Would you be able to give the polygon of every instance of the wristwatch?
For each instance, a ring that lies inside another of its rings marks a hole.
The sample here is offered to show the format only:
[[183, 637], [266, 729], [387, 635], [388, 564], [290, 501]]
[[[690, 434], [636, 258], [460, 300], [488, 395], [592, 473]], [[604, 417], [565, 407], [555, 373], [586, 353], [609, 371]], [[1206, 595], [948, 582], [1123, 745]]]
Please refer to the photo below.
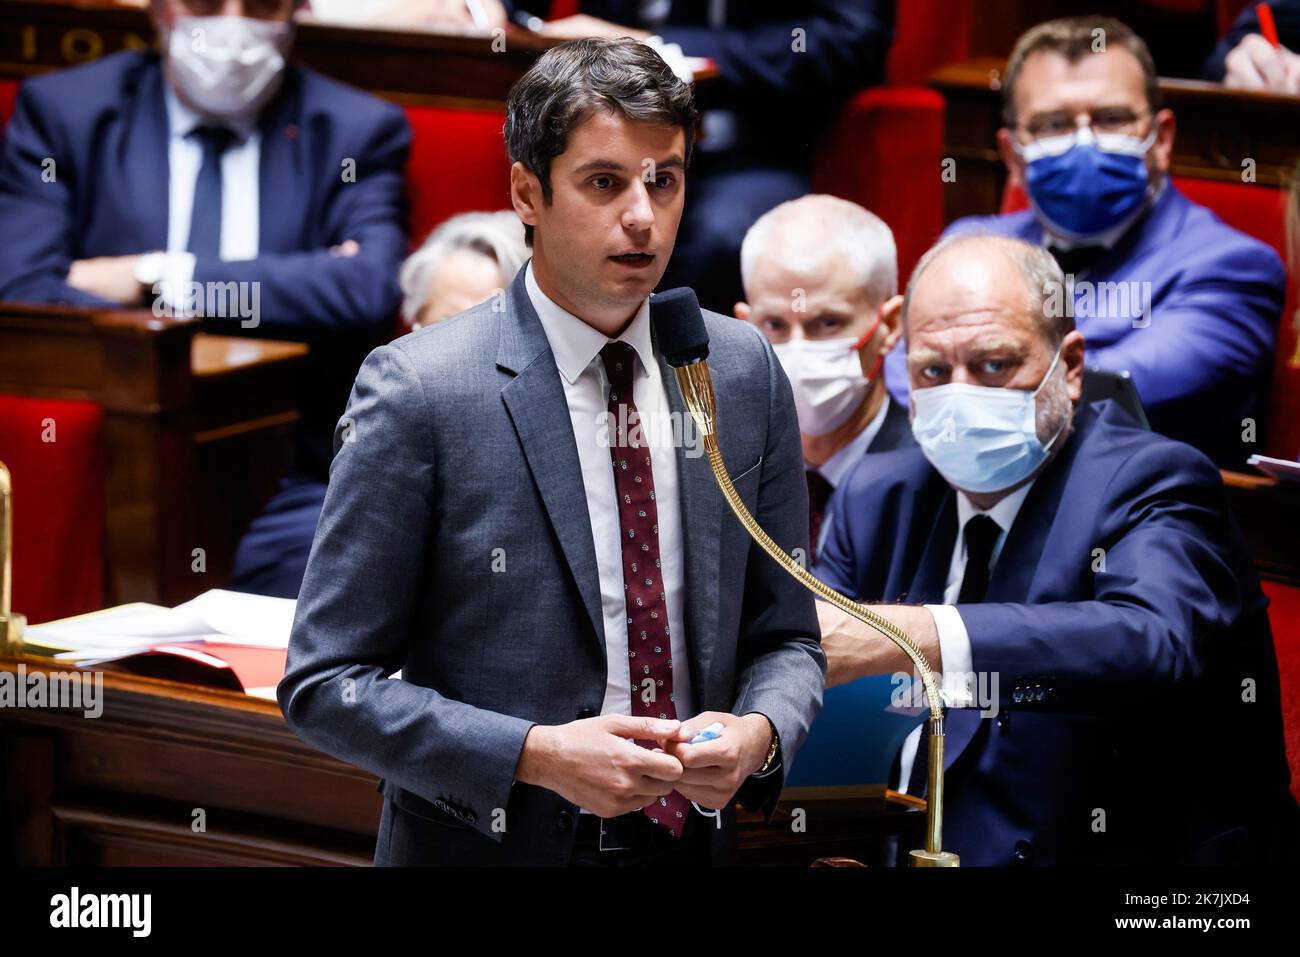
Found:
[[780, 748], [779, 734], [771, 720], [764, 715], [772, 731], [771, 743], [763, 765], [750, 776], [755, 777], [763, 777], [775, 770], [781, 765], [778, 759]]

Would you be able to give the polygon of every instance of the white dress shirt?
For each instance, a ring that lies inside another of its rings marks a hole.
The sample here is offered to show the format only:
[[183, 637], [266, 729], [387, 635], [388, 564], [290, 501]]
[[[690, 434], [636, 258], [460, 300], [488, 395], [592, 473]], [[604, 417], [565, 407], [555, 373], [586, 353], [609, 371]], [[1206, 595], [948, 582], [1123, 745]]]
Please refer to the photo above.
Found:
[[889, 396], [887, 392], [878, 411], [869, 423], [846, 445], [830, 457], [820, 466], [812, 466], [805, 463], [806, 468], [812, 469], [822, 475], [833, 488], [838, 488], [850, 469], [859, 462], [866, 453], [883, 426], [890, 404]]
[[[969, 636], [955, 604], [959, 596], [966, 565], [966, 546], [964, 533], [968, 520], [977, 514], [986, 515], [999, 526], [1000, 532], [995, 542], [990, 563], [990, 576], [995, 567], [1010, 530], [1034, 482], [1030, 481], [986, 511], [978, 509], [963, 492], [957, 491], [957, 516], [959, 533], [956, 538], [944, 592], [944, 604], [924, 606], [931, 612], [938, 634], [943, 681], [941, 692], [948, 707], [968, 707], [975, 704], [974, 683], [969, 680], [973, 671], [972, 651]], [[900, 757], [900, 793], [906, 793], [924, 722], [914, 729], [903, 744]]]
[[[183, 301], [195, 267], [195, 256], [187, 251], [197, 178], [202, 164], [203, 150], [199, 141], [188, 134], [206, 121], [182, 102], [169, 86], [164, 93], [169, 125], [168, 229], [164, 279], [171, 297]], [[222, 155], [222, 194], [220, 258], [227, 261], [255, 259], [259, 251], [259, 208], [260, 136], [254, 115], [246, 120], [227, 123], [237, 137]]]
[[[614, 430], [605, 428], [610, 385], [599, 352], [612, 340], [549, 299], [536, 283], [531, 263], [526, 268], [525, 287], [548, 339], [564, 389], [580, 463], [595, 547], [602, 607], [608, 678], [600, 714], [631, 715], [631, 681], [622, 562], [622, 533], [609, 443], [614, 440]], [[672, 654], [673, 701], [678, 719], [685, 720], [694, 716], [684, 621], [684, 557], [676, 448], [672, 440], [671, 411], [659, 364], [652, 350], [648, 298], [618, 339], [634, 348], [638, 359], [633, 376], [633, 400], [641, 418], [643, 441], [649, 443], [659, 530], [659, 548]]]
[[[812, 466], [805, 462], [805, 468], [815, 471], [828, 481], [832, 489], [838, 488], [850, 469], [865, 455], [882, 427], [888, 411], [890, 399], [886, 392], [880, 409], [864, 429], [845, 446], [830, 457], [820, 466]], [[815, 546], [817, 555], [822, 553], [831, 529], [832, 515], [829, 510], [825, 513]]]

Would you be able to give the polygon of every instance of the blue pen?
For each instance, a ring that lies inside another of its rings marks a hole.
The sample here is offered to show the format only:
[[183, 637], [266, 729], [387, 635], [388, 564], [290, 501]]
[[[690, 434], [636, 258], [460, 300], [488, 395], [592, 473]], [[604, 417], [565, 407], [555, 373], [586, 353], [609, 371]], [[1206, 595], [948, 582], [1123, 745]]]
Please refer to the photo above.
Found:
[[720, 722], [715, 722], [697, 733], [688, 743], [692, 745], [714, 740], [720, 737], [725, 728], [724, 724]]

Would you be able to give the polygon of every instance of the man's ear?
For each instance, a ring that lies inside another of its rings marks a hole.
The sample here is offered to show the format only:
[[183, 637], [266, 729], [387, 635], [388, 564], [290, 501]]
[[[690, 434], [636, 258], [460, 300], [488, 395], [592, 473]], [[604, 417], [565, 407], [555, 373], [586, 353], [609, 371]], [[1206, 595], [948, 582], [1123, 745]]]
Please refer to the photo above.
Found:
[[517, 161], [511, 165], [510, 174], [511, 200], [514, 208], [521, 221], [526, 225], [536, 227], [538, 223], [538, 210], [543, 202], [540, 179], [521, 162]]
[[751, 314], [751, 308], [745, 301], [738, 301], [734, 306], [734, 317], [743, 321], [749, 321]]
[[1167, 173], [1170, 168], [1176, 130], [1176, 121], [1174, 112], [1169, 109], [1161, 109], [1155, 115], [1154, 120], [1156, 135], [1150, 154], [1151, 163], [1156, 173]]
[[904, 297], [900, 295], [896, 295], [883, 305], [881, 313], [881, 324], [886, 333], [881, 349], [881, 355], [890, 353], [902, 336], [902, 327], [901, 316]]
[[1025, 163], [1023, 158], [1015, 149], [1013, 143], [1013, 132], [1004, 127], [998, 130], [996, 135], [998, 150], [1008, 174], [1008, 181], [1007, 185], [1025, 192], [1024, 173]]
[[1082, 398], [1082, 387], [1085, 358], [1085, 341], [1082, 333], [1076, 329], [1071, 331], [1063, 340], [1061, 346], [1061, 362], [1064, 367], [1068, 394], [1072, 402], [1077, 405]]

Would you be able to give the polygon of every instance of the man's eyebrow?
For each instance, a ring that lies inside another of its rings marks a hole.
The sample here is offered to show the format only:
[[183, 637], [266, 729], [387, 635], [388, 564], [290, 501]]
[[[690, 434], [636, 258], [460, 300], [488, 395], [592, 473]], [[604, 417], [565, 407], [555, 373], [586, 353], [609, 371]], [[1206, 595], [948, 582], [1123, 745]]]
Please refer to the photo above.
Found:
[[1012, 340], [992, 340], [977, 343], [969, 348], [969, 357], [977, 359], [995, 354], [1017, 359], [1023, 359], [1029, 353], [1023, 344]]
[[920, 368], [933, 363], [943, 363], [943, 357], [938, 351], [929, 349], [915, 349], [908, 352], [907, 357], [907, 361], [909, 368]]
[[574, 171], [580, 173], [595, 171], [607, 171], [622, 172], [627, 169], [624, 165], [614, 160], [606, 159], [595, 159], [583, 164]]
[[[626, 172], [628, 167], [615, 160], [602, 158], [598, 158], [589, 161], [576, 168], [575, 173], [583, 173], [597, 171]], [[655, 170], [664, 169], [679, 169], [684, 167], [684, 161], [681, 156], [674, 154], [661, 161], [654, 161]]]

